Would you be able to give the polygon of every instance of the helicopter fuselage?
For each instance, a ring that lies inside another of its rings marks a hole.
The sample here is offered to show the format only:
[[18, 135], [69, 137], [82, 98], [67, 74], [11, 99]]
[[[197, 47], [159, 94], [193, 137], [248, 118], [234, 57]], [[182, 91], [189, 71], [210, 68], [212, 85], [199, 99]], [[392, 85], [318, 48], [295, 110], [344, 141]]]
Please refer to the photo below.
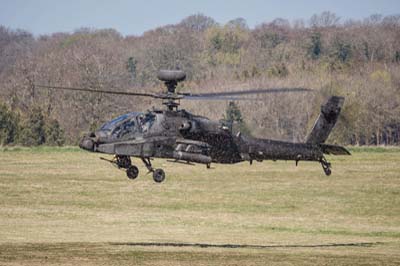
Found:
[[154, 110], [143, 113], [128, 113], [106, 123], [98, 130], [83, 139], [80, 144], [81, 148], [95, 152], [144, 158], [166, 158], [184, 161], [208, 164], [212, 162], [231, 164], [244, 161], [281, 160], [296, 160], [320, 161], [323, 156], [323, 152], [319, 146], [308, 143], [295, 143], [273, 140], [255, 138], [239, 134], [234, 135], [230, 129], [222, 122], [213, 121], [205, 117], [194, 115], [184, 110], [175, 111], [165, 110]]

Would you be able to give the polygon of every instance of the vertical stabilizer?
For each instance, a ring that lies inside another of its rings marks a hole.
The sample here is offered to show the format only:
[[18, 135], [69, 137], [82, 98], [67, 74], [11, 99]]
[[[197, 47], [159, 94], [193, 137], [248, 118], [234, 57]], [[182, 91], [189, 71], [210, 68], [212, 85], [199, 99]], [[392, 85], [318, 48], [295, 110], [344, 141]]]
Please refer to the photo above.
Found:
[[316, 121], [309, 135], [307, 136], [306, 143], [319, 144], [324, 143], [328, 137], [331, 131], [335, 125], [339, 116], [342, 107], [344, 102], [344, 97], [333, 96], [329, 98], [326, 104], [321, 106], [321, 112]]

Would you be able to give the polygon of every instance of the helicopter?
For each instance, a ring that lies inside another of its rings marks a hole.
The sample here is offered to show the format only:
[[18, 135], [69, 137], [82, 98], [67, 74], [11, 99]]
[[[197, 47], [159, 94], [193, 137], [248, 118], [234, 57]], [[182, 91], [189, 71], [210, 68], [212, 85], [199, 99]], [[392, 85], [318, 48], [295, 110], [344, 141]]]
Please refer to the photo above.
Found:
[[299, 161], [315, 161], [320, 163], [324, 172], [327, 176], [331, 175], [331, 165], [326, 159], [324, 154], [340, 155], [351, 155], [345, 147], [325, 143], [338, 118], [344, 102], [344, 98], [339, 96], [331, 96], [325, 104], [321, 106], [321, 111], [304, 143], [295, 143], [276, 140], [256, 138], [239, 133], [235, 134], [226, 124], [220, 121], [213, 121], [203, 116], [196, 115], [179, 108], [180, 100], [247, 100], [246, 96], [252, 94], [267, 94], [301, 92], [311, 91], [305, 88], [277, 88], [205, 93], [176, 92], [176, 88], [179, 82], [185, 81], [186, 73], [180, 70], [160, 70], [157, 75], [158, 79], [164, 83], [167, 90], [160, 93], [148, 93], [101, 90], [86, 88], [36, 85], [43, 88], [119, 95], [145, 97], [160, 99], [166, 108], [149, 110], [145, 112], [132, 112], [121, 115], [112, 120], [105, 123], [98, 130], [86, 134], [79, 143], [79, 147], [87, 151], [113, 155], [114, 159], [99, 158], [109, 162], [121, 169], [125, 170], [128, 178], [133, 179], [137, 178], [139, 174], [138, 166], [132, 164], [131, 157], [140, 158], [156, 183], [164, 182], [166, 174], [162, 168], [154, 168], [151, 162], [152, 158], [163, 158], [173, 162], [191, 164], [198, 163], [210, 168], [211, 163], [232, 164], [247, 161], [251, 164], [255, 161], [261, 162], [265, 160], [294, 160], [297, 167]]

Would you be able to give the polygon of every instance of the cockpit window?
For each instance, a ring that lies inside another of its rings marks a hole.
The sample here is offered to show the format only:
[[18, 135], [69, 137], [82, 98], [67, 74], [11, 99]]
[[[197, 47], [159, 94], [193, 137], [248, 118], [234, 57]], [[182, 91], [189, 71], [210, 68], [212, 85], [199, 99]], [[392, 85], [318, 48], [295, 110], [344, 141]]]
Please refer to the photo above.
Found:
[[120, 116], [104, 124], [100, 129], [102, 131], [106, 131], [109, 136], [114, 139], [126, 139], [131, 137], [137, 132], [141, 132], [145, 133], [151, 128], [155, 120], [156, 116], [151, 113], [145, 113], [131, 112], [133, 113], [128, 113]]
[[147, 132], [152, 126], [155, 120], [156, 116], [152, 113], [146, 113], [146, 114], [138, 116], [138, 121], [141, 127], [142, 131], [143, 132]]
[[123, 122], [112, 131], [112, 134], [118, 138], [121, 138], [127, 135], [129, 135], [137, 131], [136, 123], [135, 120], [136, 120], [135, 117], [134, 117]]
[[100, 129], [100, 130], [107, 131], [111, 131], [115, 129], [122, 121], [134, 118], [140, 114], [140, 113], [135, 112], [131, 112], [120, 116], [110, 121], [105, 123]]

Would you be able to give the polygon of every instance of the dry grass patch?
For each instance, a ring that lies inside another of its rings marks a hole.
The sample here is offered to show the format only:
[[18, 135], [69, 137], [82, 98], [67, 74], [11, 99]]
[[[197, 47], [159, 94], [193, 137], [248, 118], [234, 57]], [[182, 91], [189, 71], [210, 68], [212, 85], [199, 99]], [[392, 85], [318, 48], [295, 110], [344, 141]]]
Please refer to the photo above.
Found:
[[[214, 169], [208, 170], [199, 164], [193, 167], [156, 160], [154, 165], [164, 168], [167, 174], [166, 183], [155, 184], [138, 159], [133, 161], [139, 165], [141, 173], [138, 179], [133, 181], [126, 179], [125, 173], [98, 159], [98, 155], [79, 151], [73, 148], [1, 150], [0, 156], [0, 264], [76, 264], [76, 260], [82, 264], [93, 265], [99, 262], [106, 264], [128, 264], [134, 262], [142, 264], [173, 265], [189, 262], [194, 265], [222, 264], [233, 265], [261, 265], [268, 261], [274, 264], [394, 264], [399, 261], [400, 217], [400, 149], [376, 150], [355, 150], [352, 157], [332, 157], [333, 173], [331, 177], [325, 177], [319, 164], [301, 162], [297, 168], [292, 162], [273, 162], [255, 163], [252, 167], [245, 163], [234, 165], [214, 165]], [[139, 243], [182, 243], [211, 245], [208, 249], [197, 246], [145, 246], [129, 245]], [[218, 247], [222, 244], [266, 246], [262, 248], [243, 247], [234, 249]], [[374, 243], [366, 246], [323, 246], [334, 244], [347, 244]]]

